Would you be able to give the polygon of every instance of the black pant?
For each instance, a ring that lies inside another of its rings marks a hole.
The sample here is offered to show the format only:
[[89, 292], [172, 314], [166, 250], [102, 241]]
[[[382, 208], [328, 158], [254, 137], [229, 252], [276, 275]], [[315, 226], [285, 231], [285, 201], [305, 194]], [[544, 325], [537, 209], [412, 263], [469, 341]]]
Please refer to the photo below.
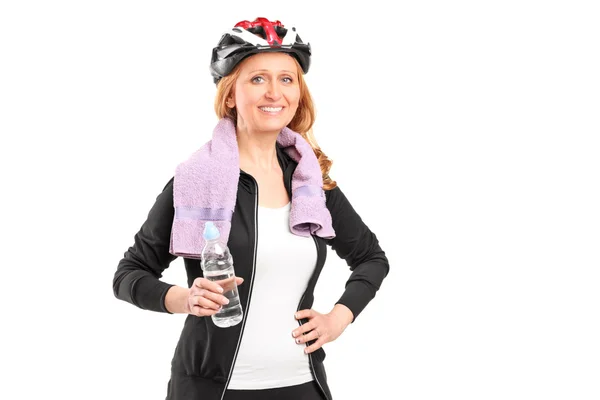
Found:
[[226, 390], [224, 400], [323, 400], [324, 398], [317, 383], [314, 380], [303, 384], [278, 388], [255, 390]]

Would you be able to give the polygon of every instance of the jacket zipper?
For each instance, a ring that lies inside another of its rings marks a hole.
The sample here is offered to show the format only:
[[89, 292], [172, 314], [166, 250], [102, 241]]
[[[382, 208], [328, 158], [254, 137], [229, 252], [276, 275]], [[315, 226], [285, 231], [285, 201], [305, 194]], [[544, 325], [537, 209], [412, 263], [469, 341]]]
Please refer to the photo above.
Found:
[[255, 233], [254, 253], [253, 257], [252, 272], [249, 291], [248, 300], [244, 314], [242, 322], [242, 326], [240, 332], [234, 356], [230, 369], [229, 375], [225, 384], [223, 392], [221, 396], [221, 400], [223, 399], [231, 378], [236, 360], [239, 350], [246, 322], [252, 294], [254, 277], [255, 275], [258, 237], [258, 231], [257, 227], [258, 219], [257, 215], [258, 209], [258, 185], [255, 179], [250, 175], [254, 183], [256, 191], [255, 198], [254, 223]]
[[[311, 372], [315, 379], [322, 393], [326, 400], [330, 400], [329, 399], [326, 393], [318, 379], [317, 375], [314, 368], [312, 357], [312, 353], [308, 354], [308, 355]], [[288, 186], [290, 189], [290, 203], [292, 200], [292, 176], [290, 175], [288, 179]], [[315, 244], [317, 252], [317, 265], [318, 263], [318, 254], [319, 248], [318, 243], [315, 237], [311, 233], [311, 237]], [[300, 309], [306, 293], [306, 290], [301, 298], [299, 305], [298, 303], [297, 311], [300, 311]], [[298, 321], [299, 326], [302, 325], [299, 319]]]
[[[317, 375], [314, 368], [312, 357], [312, 353], [310, 353], [309, 355], [308, 353], [309, 362], [311, 371], [322, 393], [326, 400], [330, 400], [326, 393], [318, 379]], [[305, 296], [306, 292], [303, 294], [296, 311], [300, 311], [301, 306]], [[314, 236], [311, 233], [311, 236], [317, 248], [317, 253], [318, 251], [318, 244]], [[299, 319], [298, 323], [300, 327], [302, 325]], [[318, 256], [317, 258], [317, 264], [318, 262]]]

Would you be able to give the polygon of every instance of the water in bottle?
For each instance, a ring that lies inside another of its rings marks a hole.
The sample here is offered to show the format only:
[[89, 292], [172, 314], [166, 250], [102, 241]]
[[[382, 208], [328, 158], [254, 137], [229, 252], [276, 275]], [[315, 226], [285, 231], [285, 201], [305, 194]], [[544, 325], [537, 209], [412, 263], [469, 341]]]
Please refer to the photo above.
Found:
[[216, 326], [224, 328], [236, 325], [242, 320], [243, 314], [238, 292], [233, 263], [233, 259], [227, 246], [219, 241], [220, 234], [217, 228], [212, 222], [208, 221], [205, 225], [204, 233], [205, 245], [202, 252], [201, 261], [201, 265], [204, 273], [204, 277], [219, 284], [224, 290], [222, 294], [229, 300], [228, 304], [222, 305], [222, 309], [211, 317]]

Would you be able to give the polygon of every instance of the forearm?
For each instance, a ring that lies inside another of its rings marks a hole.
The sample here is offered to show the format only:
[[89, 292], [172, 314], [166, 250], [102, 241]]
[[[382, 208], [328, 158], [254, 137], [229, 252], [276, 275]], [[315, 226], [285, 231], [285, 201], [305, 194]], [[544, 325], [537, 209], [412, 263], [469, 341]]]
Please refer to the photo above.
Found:
[[166, 292], [165, 303], [165, 307], [167, 311], [174, 314], [177, 313], [189, 313], [188, 298], [190, 289], [178, 286], [173, 286]]
[[336, 305], [344, 305], [353, 313], [353, 321], [363, 310], [367, 305], [375, 296], [387, 272], [387, 265], [375, 262], [366, 263], [356, 268], [348, 281], [344, 292]]
[[145, 271], [137, 269], [130, 265], [125, 266], [122, 262], [119, 267], [115, 275], [113, 282], [113, 290], [116, 297], [143, 309], [159, 312], [167, 312], [164, 306], [164, 298], [168, 289], [173, 286], [162, 281]]

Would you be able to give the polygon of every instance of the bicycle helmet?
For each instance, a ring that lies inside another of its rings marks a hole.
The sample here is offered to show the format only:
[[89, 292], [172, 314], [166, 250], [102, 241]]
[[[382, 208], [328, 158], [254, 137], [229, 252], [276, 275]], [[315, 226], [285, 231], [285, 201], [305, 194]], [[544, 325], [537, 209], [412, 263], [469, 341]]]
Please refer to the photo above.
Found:
[[258, 18], [251, 22], [247, 20], [239, 22], [229, 31], [223, 34], [217, 46], [213, 49], [210, 69], [215, 85], [223, 77], [228, 75], [239, 62], [251, 55], [264, 52], [283, 52], [288, 53], [296, 58], [305, 74], [309, 71], [311, 51], [310, 44], [302, 42], [294, 27], [287, 30], [280, 21], [270, 21], [265, 18]]

